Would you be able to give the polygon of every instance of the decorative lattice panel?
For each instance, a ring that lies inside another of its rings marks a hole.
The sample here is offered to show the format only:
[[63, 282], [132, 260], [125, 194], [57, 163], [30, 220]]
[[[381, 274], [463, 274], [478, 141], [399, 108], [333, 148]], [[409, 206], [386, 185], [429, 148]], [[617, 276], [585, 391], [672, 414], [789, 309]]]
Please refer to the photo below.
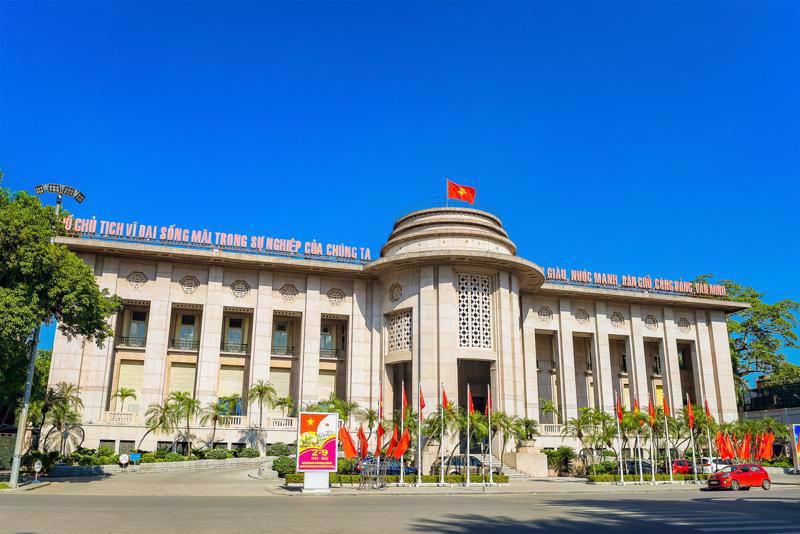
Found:
[[410, 351], [412, 342], [412, 314], [411, 310], [407, 310], [387, 315], [388, 342], [388, 352], [403, 351]]
[[458, 274], [458, 310], [459, 332], [459, 346], [465, 348], [492, 349], [492, 279], [488, 276], [473, 274]]

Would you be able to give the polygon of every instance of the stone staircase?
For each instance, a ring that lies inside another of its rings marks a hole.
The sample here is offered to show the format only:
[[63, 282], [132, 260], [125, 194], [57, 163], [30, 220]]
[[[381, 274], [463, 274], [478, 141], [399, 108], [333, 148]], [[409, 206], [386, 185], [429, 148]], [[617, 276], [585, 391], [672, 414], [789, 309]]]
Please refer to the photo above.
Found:
[[[518, 480], [526, 480], [530, 478], [526, 474], [522, 472], [512, 468], [506, 464], [503, 464], [502, 469], [502, 473], [509, 477], [509, 481]], [[501, 463], [499, 458], [492, 456], [491, 458], [487, 458], [486, 462], [490, 465], [493, 470], [500, 468]]]

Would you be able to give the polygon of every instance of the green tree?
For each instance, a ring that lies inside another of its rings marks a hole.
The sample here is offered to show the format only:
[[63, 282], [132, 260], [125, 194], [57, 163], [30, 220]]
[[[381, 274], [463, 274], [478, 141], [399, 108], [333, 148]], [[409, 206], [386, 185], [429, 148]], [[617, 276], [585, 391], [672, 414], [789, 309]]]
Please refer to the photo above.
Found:
[[124, 387], [120, 387], [111, 397], [120, 399], [121, 403], [120, 410], [124, 412], [124, 406], [125, 400], [130, 399], [136, 400], [137, 396], [135, 390], [132, 388]]
[[[586, 462], [587, 450], [590, 455], [592, 451], [591, 442], [591, 436], [594, 429], [594, 415], [592, 409], [587, 407], [580, 409], [577, 417], [568, 419], [563, 427], [561, 435], [565, 437], [572, 437], [577, 438], [581, 445], [580, 458], [584, 464], [584, 468], [589, 469]], [[594, 469], [594, 461], [592, 465]]]
[[[737, 395], [740, 404], [748, 387], [746, 379], [753, 374], [769, 376], [776, 371], [780, 371], [787, 361], [783, 350], [787, 348], [799, 348], [798, 336], [795, 330], [798, 325], [797, 313], [800, 308], [800, 302], [784, 299], [771, 304], [764, 302], [764, 295], [751, 287], [742, 285], [730, 280], [721, 280], [726, 289], [728, 299], [738, 302], [748, 303], [751, 307], [729, 316], [727, 322], [733, 369], [736, 377]], [[780, 377], [792, 372], [791, 368], [784, 368]], [[703, 275], [696, 280], [707, 281], [711, 275]]]
[[221, 400], [209, 403], [200, 411], [201, 418], [200, 423], [203, 427], [210, 421], [212, 425], [212, 433], [209, 448], [213, 449], [214, 445], [217, 426], [228, 410], [228, 405]]
[[167, 401], [172, 408], [176, 421], [185, 421], [185, 438], [187, 441], [187, 457], [191, 454], [192, 436], [190, 432], [190, 424], [193, 418], [196, 417], [200, 410], [200, 402], [187, 392], [177, 391], [170, 394]]
[[800, 383], [800, 366], [787, 362], [782, 362], [774, 368], [773, 372], [769, 375], [769, 385], [779, 386]]
[[56, 216], [54, 208], [42, 206], [39, 199], [24, 192], [12, 193], [5, 189], [0, 189], [0, 296], [0, 413], [6, 418], [20, 401], [26, 377], [27, 362], [34, 329], [44, 323], [49, 324], [57, 320], [60, 331], [69, 338], [80, 336], [101, 346], [113, 333], [106, 320], [120, 308], [120, 301], [98, 288], [92, 269], [65, 246], [54, 243], [52, 239], [65, 233], [64, 226]]
[[138, 446], [137, 450], [140, 450], [144, 440], [150, 433], [154, 432], [166, 434], [172, 433], [176, 428], [178, 422], [176, 418], [176, 410], [166, 401], [160, 404], [151, 404], [145, 414], [145, 425], [147, 430], [141, 439]]
[[262, 429], [263, 415], [263, 406], [265, 402], [270, 408], [274, 408], [278, 399], [275, 387], [270, 383], [259, 380], [249, 390], [247, 396], [250, 401], [255, 400], [258, 402], [259, 408], [259, 429]]
[[357, 419], [368, 426], [368, 434], [367, 439], [370, 439], [374, 428], [379, 417], [377, 410], [370, 408], [366, 409], [360, 409], [356, 414]]
[[514, 428], [514, 422], [512, 418], [504, 412], [500, 411], [494, 412], [491, 413], [491, 421], [492, 435], [500, 435], [500, 449], [499, 454], [500, 464], [499, 473], [502, 473], [504, 464], [503, 463], [503, 457], [507, 443], [513, 432]]
[[275, 407], [280, 407], [282, 410], [283, 417], [289, 416], [293, 413], [294, 405], [294, 400], [291, 396], [287, 396], [283, 397], [277, 399], [275, 403]]

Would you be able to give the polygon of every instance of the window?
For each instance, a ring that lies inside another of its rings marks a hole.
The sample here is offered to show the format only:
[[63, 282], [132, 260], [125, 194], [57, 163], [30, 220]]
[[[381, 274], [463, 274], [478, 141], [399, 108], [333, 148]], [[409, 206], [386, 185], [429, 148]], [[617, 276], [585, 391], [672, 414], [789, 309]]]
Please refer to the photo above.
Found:
[[243, 320], [240, 318], [228, 318], [228, 327], [226, 341], [230, 345], [241, 345], [243, 342]]
[[412, 314], [411, 309], [391, 314], [387, 316], [388, 344], [388, 352], [405, 351], [410, 351], [412, 347]]
[[661, 374], [661, 370], [660, 359], [658, 354], [653, 354], [652, 359], [653, 363], [652, 364], [653, 373], [656, 374]]
[[157, 449], [155, 450], [162, 451], [166, 451], [168, 452], [173, 450], [173, 442], [171, 441], [158, 441], [157, 444]]
[[275, 324], [275, 328], [273, 334], [273, 347], [275, 348], [288, 349], [288, 324], [284, 322], [279, 322]]
[[173, 362], [170, 369], [170, 383], [169, 392], [187, 392], [191, 395], [194, 396], [195, 374], [195, 364], [191, 363]]
[[334, 338], [330, 326], [321, 326], [320, 343], [320, 349], [323, 350], [329, 350], [329, 351], [334, 349]]
[[135, 441], [130, 440], [121, 440], [119, 443], [119, 454], [129, 454], [135, 447]]
[[678, 352], [678, 363], [679, 369], [686, 369], [686, 360], [685, 349], [679, 347]]
[[493, 287], [491, 278], [487, 276], [474, 274], [459, 274], [457, 279], [458, 301], [459, 347], [466, 348], [492, 349], [492, 312], [491, 299]]
[[191, 315], [181, 315], [181, 322], [179, 332], [179, 339], [182, 341], [194, 341], [195, 337], [195, 316]]
[[104, 440], [100, 439], [98, 448], [110, 448], [111, 450], [115, 450], [116, 448], [116, 441], [114, 440]]
[[626, 373], [628, 372], [627, 363], [627, 356], [625, 351], [624, 348], [620, 354], [620, 366], [621, 372]]
[[147, 312], [141, 311], [132, 311], [131, 315], [131, 319], [129, 327], [129, 337], [138, 340], [142, 340], [146, 338]]

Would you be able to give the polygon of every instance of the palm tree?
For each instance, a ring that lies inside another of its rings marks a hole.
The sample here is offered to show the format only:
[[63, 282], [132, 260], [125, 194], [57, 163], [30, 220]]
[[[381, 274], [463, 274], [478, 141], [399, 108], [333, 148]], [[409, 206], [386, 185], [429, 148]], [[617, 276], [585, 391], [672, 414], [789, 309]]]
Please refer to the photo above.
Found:
[[200, 412], [201, 416], [200, 423], [204, 427], [209, 420], [212, 424], [212, 432], [209, 449], [214, 447], [215, 437], [217, 426], [220, 421], [225, 415], [226, 407], [223, 400], [218, 400], [220, 401], [208, 403]]
[[560, 417], [560, 413], [557, 409], [555, 402], [552, 400], [541, 398], [539, 400], [540, 405], [540, 409], [542, 416], [543, 420], [547, 415], [552, 414], [554, 415], [554, 422], [557, 423]]
[[282, 410], [283, 417], [287, 417], [287, 414], [291, 414], [294, 407], [294, 400], [291, 396], [287, 396], [283, 397], [277, 399], [275, 403], [275, 407], [280, 407]]
[[79, 387], [73, 384], [65, 382], [61, 382], [57, 384], [56, 383], [55, 392], [56, 403], [64, 403], [74, 410], [79, 410], [83, 408], [83, 402], [79, 395]]
[[247, 396], [249, 401], [257, 400], [259, 407], [259, 429], [262, 429], [263, 413], [263, 406], [265, 401], [270, 408], [274, 408], [278, 399], [275, 387], [270, 383], [259, 379], [248, 391]]
[[83, 438], [83, 431], [80, 425], [80, 417], [77, 411], [67, 402], [57, 402], [51, 409], [47, 416], [47, 422], [53, 426], [45, 438], [45, 447], [47, 443], [50, 433], [56, 430], [59, 434], [59, 445], [58, 449], [60, 454], [64, 454], [67, 441], [71, 437], [81, 436], [81, 443]]
[[369, 432], [367, 439], [370, 439], [374, 428], [379, 417], [378, 411], [370, 408], [365, 408], [358, 411], [356, 415], [359, 421], [367, 424]]
[[124, 412], [124, 403], [126, 399], [130, 398], [136, 401], [137, 397], [134, 388], [120, 387], [112, 396], [112, 398], [119, 398], [121, 402], [120, 412]]
[[513, 419], [504, 412], [498, 411], [491, 414], [492, 429], [493, 433], [497, 434], [499, 433], [501, 439], [499, 459], [500, 457], [500, 464], [499, 473], [502, 474], [503, 466], [503, 456], [507, 442], [513, 431]]
[[[581, 445], [580, 456], [584, 465], [584, 469], [588, 469], [585, 452], [587, 449], [591, 452], [592, 449], [588, 445], [594, 425], [592, 409], [587, 407], [579, 409], [578, 417], [568, 419], [564, 425], [561, 434], [562, 437], [573, 437], [578, 439]], [[592, 461], [595, 475], [596, 469]]]
[[136, 450], [141, 450], [142, 444], [147, 435], [153, 432], [168, 434], [172, 433], [175, 429], [177, 425], [176, 413], [173, 407], [167, 402], [160, 404], [151, 404], [145, 414], [145, 425], [148, 430], [142, 437]]
[[171, 393], [168, 398], [168, 402], [172, 407], [177, 421], [185, 420], [186, 428], [185, 436], [187, 441], [187, 457], [191, 456], [191, 441], [190, 426], [191, 420], [200, 412], [200, 402], [187, 392], [179, 391]]

